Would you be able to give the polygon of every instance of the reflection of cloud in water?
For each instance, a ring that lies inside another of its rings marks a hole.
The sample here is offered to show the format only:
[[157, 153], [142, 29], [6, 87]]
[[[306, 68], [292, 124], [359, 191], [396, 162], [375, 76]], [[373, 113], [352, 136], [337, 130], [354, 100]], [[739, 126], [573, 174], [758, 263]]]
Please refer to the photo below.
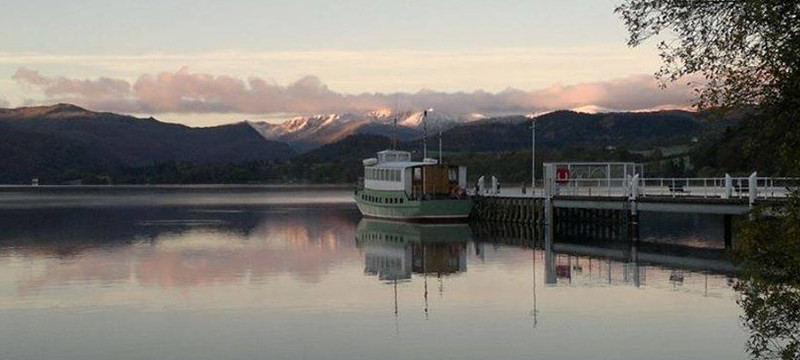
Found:
[[249, 206], [306, 205], [312, 204], [327, 206], [353, 203], [351, 190], [327, 189], [323, 187], [281, 186], [176, 186], [115, 186], [43, 187], [34, 189], [18, 187], [4, 189], [0, 198], [0, 210], [11, 209], [62, 209], [93, 208], [97, 209], [143, 207], [180, 206]]
[[[175, 219], [184, 216], [189, 212], [173, 210], [169, 220], [144, 220], [139, 218], [153, 216], [147, 212], [131, 212], [125, 226], [119, 223], [97, 238], [89, 236], [80, 241], [80, 230], [66, 242], [60, 241], [59, 235], [63, 228], [57, 226], [37, 232], [33, 238], [26, 237], [23, 228], [12, 232], [17, 237], [1, 239], [0, 243], [15, 246], [4, 246], [0, 251], [7, 258], [18, 259], [33, 265], [16, 282], [19, 293], [23, 295], [50, 286], [59, 286], [83, 282], [124, 283], [132, 280], [140, 285], [166, 287], [187, 287], [229, 283], [241, 281], [262, 282], [280, 274], [287, 273], [303, 282], [318, 282], [330, 269], [348, 258], [359, 256], [353, 247], [354, 223], [340, 212], [308, 209], [300, 213], [296, 211], [277, 215], [270, 212], [256, 213], [256, 218], [249, 221], [231, 221], [223, 219]], [[67, 216], [70, 221], [93, 221], [92, 217], [79, 217]], [[99, 225], [116, 217], [113, 212], [104, 219], [93, 219]], [[69, 248], [69, 257], [60, 256]], [[240, 217], [242, 213], [222, 213]], [[140, 226], [153, 223], [157, 226]]]

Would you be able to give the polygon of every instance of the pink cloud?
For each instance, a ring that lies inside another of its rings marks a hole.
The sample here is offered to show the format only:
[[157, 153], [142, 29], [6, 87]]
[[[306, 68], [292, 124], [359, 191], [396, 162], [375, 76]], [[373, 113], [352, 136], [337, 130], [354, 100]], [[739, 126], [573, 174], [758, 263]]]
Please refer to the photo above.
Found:
[[43, 89], [46, 96], [50, 97], [65, 96], [76, 96], [91, 99], [100, 99], [105, 98], [114, 99], [128, 96], [130, 92], [130, 86], [127, 81], [102, 77], [96, 80], [81, 80], [71, 79], [63, 77], [49, 78], [41, 76], [38, 71], [31, 70], [24, 68], [19, 68], [15, 73], [12, 78], [20, 83], [31, 86], [37, 86]]
[[414, 93], [385, 94], [381, 93], [345, 94], [333, 91], [316, 76], [306, 76], [286, 86], [277, 85], [255, 76], [245, 79], [223, 75], [192, 73], [185, 67], [175, 72], [142, 75], [132, 84], [124, 80], [108, 78], [90, 79], [75, 79], [43, 76], [37, 71], [24, 68], [19, 68], [13, 77], [22, 87], [41, 89], [46, 97], [39, 102], [70, 102], [96, 110], [123, 112], [166, 113], [229, 113], [264, 114], [285, 112], [309, 114], [341, 112], [362, 112], [382, 108], [393, 108], [396, 102], [404, 109], [434, 108], [440, 111], [456, 114], [477, 113], [491, 114], [506, 113], [523, 113], [594, 105], [606, 108], [622, 110], [687, 107], [692, 97], [690, 86], [675, 85], [662, 90], [651, 75], [638, 75], [604, 81], [571, 85], [556, 85], [540, 90], [528, 91], [510, 88], [493, 94], [482, 90], [451, 93], [424, 90]]
[[596, 105], [611, 109], [634, 110], [656, 108], [679, 104], [679, 106], [686, 107], [691, 102], [692, 96], [691, 88], [685, 85], [675, 84], [663, 89], [659, 85], [652, 75], [636, 75], [618, 79], [566, 86], [557, 85], [540, 91], [534, 91], [530, 93], [534, 101], [533, 105], [549, 109], [572, 108], [587, 105]]

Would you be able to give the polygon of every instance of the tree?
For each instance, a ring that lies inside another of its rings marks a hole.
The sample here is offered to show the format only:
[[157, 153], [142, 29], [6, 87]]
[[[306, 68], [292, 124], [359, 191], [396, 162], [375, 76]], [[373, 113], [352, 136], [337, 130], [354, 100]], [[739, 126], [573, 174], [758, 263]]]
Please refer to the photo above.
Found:
[[[742, 232], [733, 254], [735, 260], [743, 269], [743, 275], [734, 288], [740, 293], [737, 301], [744, 311], [743, 322], [750, 332], [747, 348], [756, 359], [800, 359], [800, 193], [794, 193], [785, 206], [767, 209], [756, 208], [741, 228]], [[765, 212], [782, 212], [784, 216], [774, 217], [763, 216]]]
[[752, 171], [755, 164], [761, 170], [767, 170], [774, 174], [800, 176], [800, 109], [800, 3], [796, 0], [628, 0], [614, 10], [621, 15], [630, 35], [627, 43], [631, 46], [639, 46], [649, 39], [660, 38], [658, 46], [664, 64], [656, 74], [664, 86], [673, 81], [686, 81], [698, 92], [694, 103], [701, 109], [730, 109], [755, 108], [755, 112], [741, 124], [732, 138], [747, 138], [737, 146], [741, 152], [739, 165], [752, 168], [723, 169], [727, 171]]
[[[621, 16], [630, 34], [628, 42], [629, 46], [638, 46], [650, 38], [662, 37], [658, 46], [663, 64], [657, 75], [665, 84], [692, 75], [700, 75], [700, 79], [692, 76], [691, 83], [698, 92], [697, 104], [703, 107], [731, 107], [784, 101], [787, 96], [796, 98], [798, 85], [797, 77], [800, 66], [800, 2], [791, 0], [628, 0], [614, 10]], [[663, 38], [664, 33], [674, 34], [674, 39]]]
[[[687, 79], [697, 92], [696, 105], [701, 108], [754, 109], [754, 115], [745, 120], [740, 127], [725, 136], [717, 145], [708, 148], [712, 153], [725, 152], [719, 163], [731, 163], [728, 154], [739, 155], [743, 160], [739, 166], [765, 166], [781, 173], [800, 176], [800, 51], [800, 3], [796, 0], [627, 0], [615, 10], [622, 18], [630, 33], [628, 45], [639, 46], [649, 38], [662, 37], [658, 46], [663, 63], [657, 75], [665, 87], [668, 82]], [[742, 225], [734, 260], [743, 268], [744, 273], [735, 286], [741, 295], [738, 302], [744, 311], [743, 322], [750, 332], [747, 348], [753, 357], [759, 359], [800, 359], [800, 234], [800, 191], [795, 191], [785, 205], [770, 209], [756, 208]]]

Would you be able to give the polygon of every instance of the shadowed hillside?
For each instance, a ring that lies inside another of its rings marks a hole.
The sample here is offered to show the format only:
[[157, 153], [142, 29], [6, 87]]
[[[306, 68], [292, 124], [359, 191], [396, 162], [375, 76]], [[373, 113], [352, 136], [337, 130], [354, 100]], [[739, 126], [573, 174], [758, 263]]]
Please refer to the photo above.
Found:
[[72, 105], [61, 104], [52, 106], [0, 110], [0, 129], [2, 129], [0, 151], [0, 183], [25, 183], [33, 177], [48, 178], [67, 171], [111, 172], [119, 167], [139, 167], [167, 161], [188, 161], [198, 163], [224, 163], [266, 160], [287, 159], [295, 154], [287, 145], [279, 142], [266, 140], [248, 125], [244, 123], [205, 128], [193, 128], [181, 125], [164, 123], [151, 118], [143, 119], [110, 113], [92, 112]]

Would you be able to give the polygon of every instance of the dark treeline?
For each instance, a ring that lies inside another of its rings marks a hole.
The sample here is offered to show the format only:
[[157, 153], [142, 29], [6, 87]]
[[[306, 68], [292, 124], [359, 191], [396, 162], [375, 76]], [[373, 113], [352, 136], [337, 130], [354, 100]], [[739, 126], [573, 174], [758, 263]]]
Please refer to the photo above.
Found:
[[[202, 164], [185, 161], [169, 161], [141, 167], [130, 167], [101, 170], [92, 169], [70, 170], [39, 178], [40, 184], [260, 184], [317, 183], [335, 184], [354, 183], [363, 173], [362, 159], [372, 157], [378, 151], [391, 148], [391, 140], [382, 136], [354, 135], [345, 140], [288, 160], [256, 161], [220, 164]], [[623, 161], [644, 163], [647, 172], [661, 176], [682, 176], [686, 174], [682, 157], [665, 158], [657, 150], [648, 156], [631, 152], [624, 148], [591, 150], [576, 147], [558, 151], [538, 151], [536, 155], [537, 170], [542, 168], [542, 162]], [[443, 162], [467, 166], [470, 182], [482, 175], [496, 176], [506, 183], [530, 183], [531, 169], [531, 151], [507, 151], [503, 152], [463, 153], [444, 153]], [[427, 156], [436, 158], [439, 154], [430, 150]], [[412, 154], [417, 158], [422, 156], [417, 150]], [[541, 179], [543, 174], [538, 170], [536, 179]]]

